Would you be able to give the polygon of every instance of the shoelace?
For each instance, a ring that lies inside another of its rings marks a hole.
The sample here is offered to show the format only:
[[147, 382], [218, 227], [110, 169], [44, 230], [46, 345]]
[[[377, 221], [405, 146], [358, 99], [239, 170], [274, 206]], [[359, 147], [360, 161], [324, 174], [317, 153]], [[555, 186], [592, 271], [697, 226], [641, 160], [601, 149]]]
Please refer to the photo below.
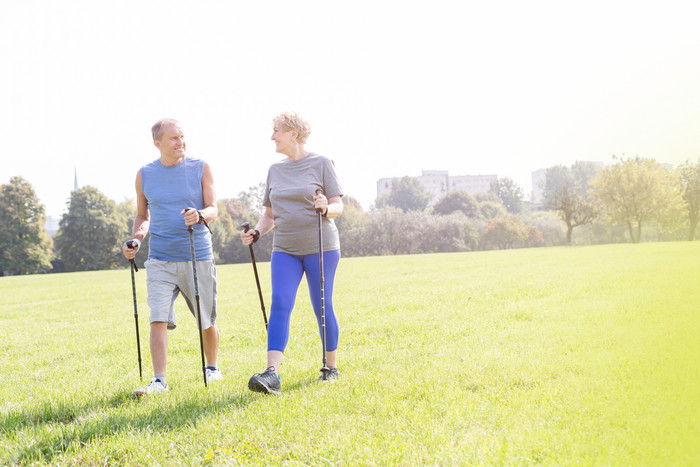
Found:
[[272, 373], [271, 374], [276, 377], [273, 367], [269, 367], [263, 372], [254, 374], [254, 376], [261, 377], [264, 375]]

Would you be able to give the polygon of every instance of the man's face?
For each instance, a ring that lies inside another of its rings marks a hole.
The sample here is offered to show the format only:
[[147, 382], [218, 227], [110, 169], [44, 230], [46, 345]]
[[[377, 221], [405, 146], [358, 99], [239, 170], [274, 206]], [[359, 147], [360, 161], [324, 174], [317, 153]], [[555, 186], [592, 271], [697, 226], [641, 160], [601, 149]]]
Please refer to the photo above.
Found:
[[167, 124], [163, 126], [160, 140], [153, 141], [154, 143], [159, 149], [163, 157], [170, 159], [179, 159], [185, 157], [186, 145], [182, 128], [176, 124]]

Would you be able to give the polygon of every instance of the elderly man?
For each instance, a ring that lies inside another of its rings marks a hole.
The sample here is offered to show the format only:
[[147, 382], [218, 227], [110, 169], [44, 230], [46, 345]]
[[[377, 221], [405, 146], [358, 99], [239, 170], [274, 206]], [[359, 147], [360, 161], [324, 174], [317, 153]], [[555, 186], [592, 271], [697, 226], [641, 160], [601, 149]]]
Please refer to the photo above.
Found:
[[132, 240], [123, 245], [123, 254], [128, 259], [133, 259], [146, 234], [150, 231], [149, 257], [146, 263], [148, 303], [150, 310], [150, 349], [154, 372], [154, 376], [148, 386], [136, 389], [135, 394], [157, 394], [167, 390], [166, 373], [168, 330], [175, 329], [174, 301], [181, 292], [192, 314], [196, 316], [192, 260], [188, 228], [192, 225], [196, 260], [198, 287], [201, 292], [200, 302], [203, 346], [207, 362], [205, 373], [208, 382], [223, 379], [217, 364], [219, 333], [216, 323], [216, 299], [217, 287], [211, 237], [208, 225], [218, 214], [212, 169], [204, 161], [187, 157], [185, 137], [181, 124], [174, 119], [161, 119], [152, 126], [153, 141], [161, 156], [140, 169], [136, 177], [137, 213], [133, 224]]

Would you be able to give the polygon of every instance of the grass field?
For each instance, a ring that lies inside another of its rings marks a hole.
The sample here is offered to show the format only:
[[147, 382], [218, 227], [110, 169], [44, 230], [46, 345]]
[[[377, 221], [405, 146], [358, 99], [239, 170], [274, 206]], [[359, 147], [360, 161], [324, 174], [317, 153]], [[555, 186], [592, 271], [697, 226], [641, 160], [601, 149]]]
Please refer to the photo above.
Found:
[[[177, 302], [178, 329], [170, 333], [168, 394], [136, 400], [131, 393], [139, 385], [130, 274], [127, 270], [0, 278], [0, 464], [105, 465], [161, 464], [444, 465], [463, 464], [554, 465], [700, 465], [700, 241], [342, 259], [334, 299], [341, 323], [340, 381], [328, 385], [317, 382], [322, 351], [305, 287], [300, 288], [282, 374], [282, 396], [265, 396], [247, 391], [247, 379], [265, 367], [265, 333], [251, 265], [219, 265], [219, 324], [222, 335], [220, 361], [225, 380], [203, 388], [196, 326], [181, 298]], [[146, 271], [136, 273], [145, 381], [151, 377], [145, 285]], [[266, 300], [269, 309], [269, 264], [259, 264]]]

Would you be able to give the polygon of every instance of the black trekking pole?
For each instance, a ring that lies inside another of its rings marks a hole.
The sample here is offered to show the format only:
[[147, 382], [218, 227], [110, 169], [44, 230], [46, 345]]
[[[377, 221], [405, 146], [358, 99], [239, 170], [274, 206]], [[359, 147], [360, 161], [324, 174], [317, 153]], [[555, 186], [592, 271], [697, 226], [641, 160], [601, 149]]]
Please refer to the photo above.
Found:
[[[266, 332], [268, 328], [268, 324], [265, 307], [258, 274], [252, 243], [249, 247], [250, 254], [256, 282], [260, 302], [266, 330]], [[248, 232], [250, 229], [250, 225], [248, 222], [244, 222], [240, 227], [244, 229], [244, 232]]]
[[[140, 344], [139, 327], [138, 320], [137, 301], [135, 285], [135, 275], [134, 273], [138, 271], [138, 269], [135, 263], [134, 259], [130, 259], [131, 269], [132, 290], [133, 294], [134, 312], [134, 316], [136, 333], [137, 349], [138, 354], [139, 374], [141, 382], [142, 380], [142, 361], [141, 357]], [[126, 246], [131, 249], [134, 249], [133, 240], [126, 241]]]
[[195, 299], [196, 305], [198, 326], [202, 367], [203, 378], [205, 387], [207, 387], [206, 368], [203, 345], [200, 302], [198, 287], [198, 283], [196, 267], [196, 259], [193, 236], [193, 226], [188, 226], [190, 244], [193, 269], [193, 275], [195, 290]]
[[[319, 254], [320, 291], [321, 315], [322, 338], [323, 356], [323, 366], [321, 370], [323, 380], [327, 380], [330, 370], [327, 365], [326, 350], [326, 331], [325, 308], [325, 297], [324, 291], [325, 283], [323, 263], [323, 245], [322, 222], [322, 209], [317, 207], [316, 211], [318, 219]], [[316, 195], [324, 193], [322, 189], [316, 189]]]

